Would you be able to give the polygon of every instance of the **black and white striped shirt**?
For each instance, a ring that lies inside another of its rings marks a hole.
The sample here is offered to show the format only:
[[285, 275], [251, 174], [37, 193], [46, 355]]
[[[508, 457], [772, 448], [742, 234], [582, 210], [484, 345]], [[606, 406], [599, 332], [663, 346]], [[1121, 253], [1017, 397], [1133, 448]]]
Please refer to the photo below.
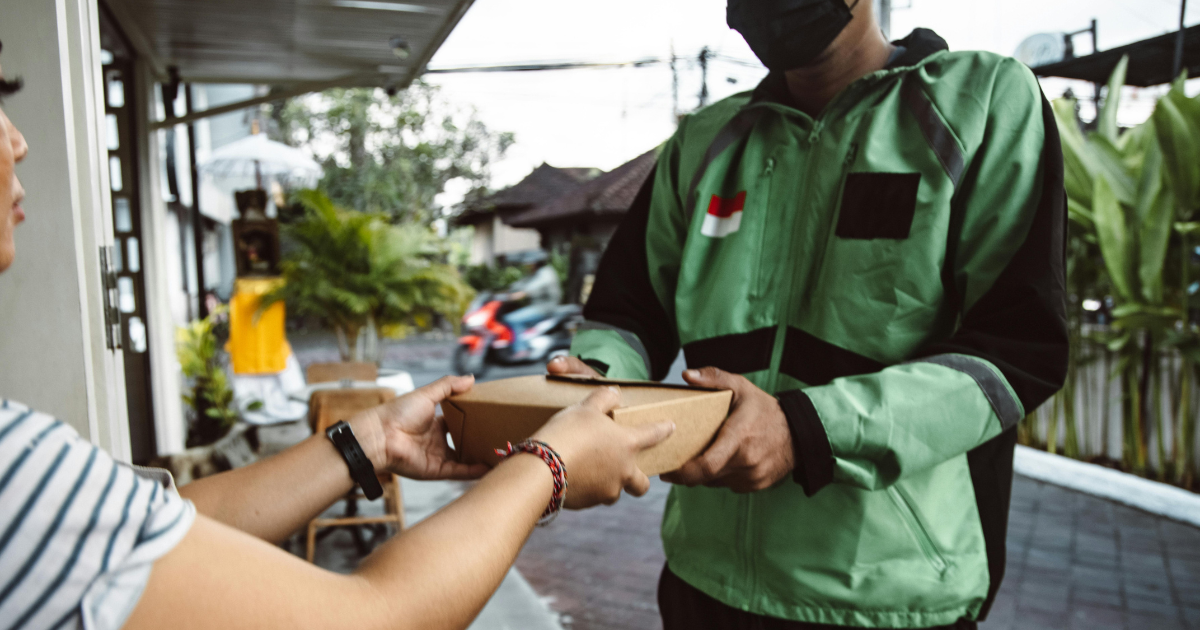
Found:
[[195, 518], [195, 506], [178, 495], [167, 472], [136, 468], [114, 461], [107, 453], [81, 438], [69, 425], [10, 401], [0, 399], [0, 630], [76, 628], [115, 630], [121, 627], [134, 608], [149, 577], [153, 562], [171, 550], [185, 535]]

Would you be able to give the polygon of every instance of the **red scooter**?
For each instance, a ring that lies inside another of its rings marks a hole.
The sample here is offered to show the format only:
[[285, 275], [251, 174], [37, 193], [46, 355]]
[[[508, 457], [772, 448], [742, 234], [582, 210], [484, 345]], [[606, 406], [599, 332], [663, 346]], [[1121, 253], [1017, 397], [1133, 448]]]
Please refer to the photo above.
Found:
[[507, 297], [502, 295], [480, 294], [463, 317], [463, 330], [465, 334], [459, 338], [459, 344], [454, 356], [454, 369], [459, 374], [473, 374], [480, 378], [488, 368], [488, 353], [493, 348], [506, 348], [513, 342], [514, 334], [511, 328], [500, 320], [501, 315], [516, 309], [516, 304], [500, 298]]
[[570, 346], [572, 337], [582, 320], [581, 307], [573, 304], [559, 306], [551, 310], [540, 320], [528, 323], [526, 328], [518, 330], [503, 320], [505, 316], [521, 308], [527, 301], [509, 299], [509, 294], [485, 294], [477, 297], [463, 318], [464, 334], [460, 337], [453, 361], [455, 371], [459, 374], [471, 374], [482, 377], [490, 365], [495, 363], [510, 365], [546, 360], [558, 354], [565, 354]]

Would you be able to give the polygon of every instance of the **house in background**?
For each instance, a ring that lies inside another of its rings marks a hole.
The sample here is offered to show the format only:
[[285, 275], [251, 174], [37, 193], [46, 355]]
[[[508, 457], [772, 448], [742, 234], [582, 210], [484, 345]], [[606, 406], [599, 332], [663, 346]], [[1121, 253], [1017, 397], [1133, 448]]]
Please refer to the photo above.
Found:
[[464, 209], [454, 220], [454, 226], [474, 226], [474, 232], [471, 250], [471, 264], [495, 264], [497, 258], [508, 254], [540, 248], [540, 236], [537, 230], [511, 227], [509, 218], [569, 193], [600, 173], [598, 168], [559, 168], [543, 163], [518, 183], [484, 198], [467, 204]]
[[547, 251], [570, 254], [570, 271], [563, 298], [570, 302], [584, 302], [590, 292], [591, 284], [601, 256], [609, 241], [631, 206], [638, 192], [655, 165], [659, 151], [657, 147], [612, 170], [595, 177], [569, 191], [521, 212], [507, 215], [503, 222], [515, 229], [536, 230], [540, 235], [541, 247]]

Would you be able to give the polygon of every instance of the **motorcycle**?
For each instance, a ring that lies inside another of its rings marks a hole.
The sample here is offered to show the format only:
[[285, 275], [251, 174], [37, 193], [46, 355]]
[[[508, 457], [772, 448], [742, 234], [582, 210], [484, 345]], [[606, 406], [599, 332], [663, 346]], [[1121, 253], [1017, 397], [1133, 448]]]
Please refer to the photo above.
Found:
[[575, 331], [583, 320], [581, 307], [573, 304], [559, 306], [548, 312], [545, 317], [521, 329], [516, 329], [503, 318], [523, 306], [522, 301], [509, 299], [507, 294], [495, 294], [483, 293], [471, 304], [463, 318], [463, 334], [460, 338], [452, 361], [457, 374], [472, 374], [482, 377], [491, 365], [512, 365], [547, 360], [568, 352]]

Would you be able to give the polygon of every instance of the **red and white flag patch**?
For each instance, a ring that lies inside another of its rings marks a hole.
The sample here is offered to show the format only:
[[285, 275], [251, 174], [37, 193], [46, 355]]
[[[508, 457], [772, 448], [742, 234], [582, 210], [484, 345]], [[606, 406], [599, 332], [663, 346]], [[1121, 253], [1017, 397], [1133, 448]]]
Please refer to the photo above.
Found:
[[732, 199], [728, 199], [713, 195], [702, 225], [701, 234], [709, 237], [722, 238], [739, 230], [745, 201], [746, 191], [737, 193]]

